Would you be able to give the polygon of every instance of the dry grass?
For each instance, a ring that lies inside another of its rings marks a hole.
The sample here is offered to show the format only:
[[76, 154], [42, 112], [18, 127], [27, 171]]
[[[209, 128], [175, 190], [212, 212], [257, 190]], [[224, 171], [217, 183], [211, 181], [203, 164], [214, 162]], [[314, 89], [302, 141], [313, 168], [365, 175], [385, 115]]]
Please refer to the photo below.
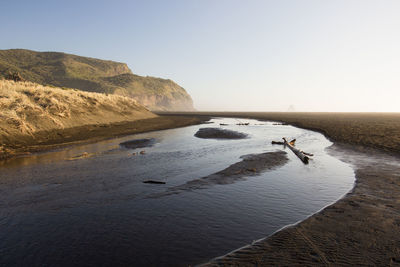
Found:
[[85, 125], [101, 124], [125, 121], [131, 121], [139, 119], [151, 118], [156, 116], [133, 99], [116, 95], [108, 95], [97, 93], [84, 92], [72, 89], [65, 90], [60, 88], [49, 87], [29, 82], [16, 82], [4, 80], [0, 80], [0, 144], [16, 135], [31, 135], [36, 132], [45, 130], [63, 129]]

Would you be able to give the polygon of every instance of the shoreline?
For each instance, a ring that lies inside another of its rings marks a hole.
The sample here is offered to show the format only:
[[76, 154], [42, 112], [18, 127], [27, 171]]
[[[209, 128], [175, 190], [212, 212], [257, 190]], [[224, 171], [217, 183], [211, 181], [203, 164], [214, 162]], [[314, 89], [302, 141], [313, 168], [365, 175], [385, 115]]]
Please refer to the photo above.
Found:
[[[325, 207], [302, 221], [283, 227], [269, 236], [210, 261], [200, 266], [263, 266], [318, 265], [364, 265], [391, 266], [400, 264], [400, 238], [397, 234], [400, 230], [400, 215], [398, 211], [400, 207], [400, 185], [398, 171], [400, 167], [399, 159], [382, 152], [372, 149], [368, 151], [378, 154], [372, 158], [365, 158], [365, 151], [347, 146], [334, 144], [328, 148], [328, 152], [332, 155], [347, 163], [351, 164], [355, 171], [355, 185], [350, 191], [335, 202]], [[377, 160], [379, 165], [370, 165]], [[384, 164], [383, 170], [380, 164]]]
[[87, 125], [64, 129], [56, 129], [49, 131], [44, 131], [38, 132], [31, 136], [22, 135], [7, 139], [5, 137], [0, 148], [0, 160], [6, 160], [21, 156], [28, 155], [32, 153], [49, 151], [74, 145], [92, 143], [112, 138], [120, 137], [133, 134], [183, 127], [200, 124], [208, 120], [208, 117], [188, 116], [159, 116], [154, 118], [130, 121], [126, 121], [106, 124], [101, 124]]
[[[387, 128], [399, 130], [395, 140], [399, 139], [400, 131], [400, 120], [394, 125], [385, 125], [379, 118], [386, 114], [351, 114], [360, 117], [361, 122], [348, 120], [348, 114], [343, 114], [333, 121], [327, 119], [338, 114], [331, 113], [312, 115], [318, 117], [310, 119], [300, 117], [305, 114], [261, 113], [205, 113], [177, 113], [173, 115], [184, 116], [190, 115], [235, 117], [284, 122], [297, 127], [320, 132], [333, 142], [333, 145], [327, 148], [331, 155], [351, 165], [355, 173], [355, 182], [353, 187], [350, 191], [335, 202], [329, 205], [302, 221], [283, 227], [272, 234], [253, 243], [234, 250], [222, 256], [213, 259], [200, 266], [244, 266], [337, 265], [400, 265], [400, 200], [400, 150], [397, 142], [383, 146], [381, 138], [369, 140], [356, 138], [361, 135], [365, 136], [372, 129], [372, 135], [378, 137], [374, 132], [386, 133]], [[389, 114], [387, 121], [391, 121], [393, 116], [400, 119], [400, 114]], [[332, 124], [327, 129], [323, 128], [328, 124]]]

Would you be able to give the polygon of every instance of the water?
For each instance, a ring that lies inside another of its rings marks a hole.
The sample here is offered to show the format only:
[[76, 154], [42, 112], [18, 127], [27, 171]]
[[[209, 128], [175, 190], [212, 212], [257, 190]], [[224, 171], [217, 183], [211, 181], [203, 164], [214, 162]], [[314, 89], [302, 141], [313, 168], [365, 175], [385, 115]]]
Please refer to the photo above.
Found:
[[[211, 120], [212, 124], [194, 126], [135, 135], [87, 145], [76, 146], [59, 151], [37, 154], [0, 163], [0, 265], [11, 266], [19, 265], [32, 266], [96, 266], [125, 265], [146, 266], [185, 265], [202, 263], [266, 236], [286, 225], [302, 220], [338, 199], [351, 189], [354, 181], [354, 172], [348, 165], [328, 155], [324, 149], [332, 144], [320, 134], [298, 128], [253, 120], [240, 120], [250, 122], [250, 126], [238, 126], [236, 119], [218, 118]], [[169, 188], [219, 171], [238, 161], [241, 155], [281, 150], [283, 146], [269, 144], [273, 140], [278, 140], [283, 136], [297, 139], [296, 146], [316, 156], [306, 166], [287, 148], [289, 162], [282, 167], [227, 185], [216, 185], [209, 188], [183, 192], [153, 199], [148, 196], [164, 192]], [[195, 138], [194, 134], [200, 127], [221, 127], [248, 133], [250, 138], [239, 140], [212, 140]], [[132, 156], [132, 152], [137, 152], [144, 149], [131, 150], [118, 146], [121, 142], [141, 138], [156, 138], [156, 145], [145, 149], [147, 154]], [[143, 184], [142, 180], [165, 180], [165, 185]], [[88, 152], [91, 157], [71, 160], [75, 156]], [[226, 122], [229, 126], [218, 126]]]

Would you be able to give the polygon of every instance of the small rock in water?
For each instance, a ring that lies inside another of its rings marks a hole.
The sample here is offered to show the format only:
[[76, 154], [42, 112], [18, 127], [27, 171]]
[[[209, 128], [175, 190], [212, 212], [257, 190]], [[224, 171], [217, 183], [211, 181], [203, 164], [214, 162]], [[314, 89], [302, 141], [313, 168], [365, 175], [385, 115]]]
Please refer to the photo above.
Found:
[[142, 155], [146, 153], [143, 149], [142, 151], [140, 151], [141, 156]]
[[166, 182], [162, 181], [150, 180], [147, 180], [143, 181], [143, 183], [156, 184], [166, 184]]
[[148, 138], [150, 139], [137, 139], [124, 142], [120, 143], [120, 146], [122, 146], [126, 148], [133, 149], [146, 147], [150, 147], [154, 145], [156, 143], [156, 139], [152, 138]]

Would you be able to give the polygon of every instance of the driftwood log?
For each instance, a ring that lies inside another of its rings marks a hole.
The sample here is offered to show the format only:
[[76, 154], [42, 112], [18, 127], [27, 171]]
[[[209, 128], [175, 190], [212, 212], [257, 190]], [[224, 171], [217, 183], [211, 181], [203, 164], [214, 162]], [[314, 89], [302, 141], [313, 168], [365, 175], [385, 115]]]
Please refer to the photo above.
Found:
[[300, 158], [303, 163], [308, 164], [309, 160], [309, 157], [302, 151], [294, 147], [294, 142], [293, 140], [289, 142], [284, 138], [283, 137], [284, 143], [284, 144], [290, 148], [293, 152], [294, 154]]
[[274, 144], [285, 145], [285, 143], [280, 141], [273, 141], [270, 143]]
[[309, 160], [309, 156], [313, 156], [314, 155], [300, 150], [294, 147], [296, 140], [296, 139], [291, 140], [290, 142], [285, 139], [287, 138], [281, 138], [284, 140], [283, 142], [279, 141], [274, 141], [270, 142], [273, 144], [277, 144], [287, 146], [292, 150], [295, 155], [299, 157], [299, 158], [303, 163], [308, 164]]

